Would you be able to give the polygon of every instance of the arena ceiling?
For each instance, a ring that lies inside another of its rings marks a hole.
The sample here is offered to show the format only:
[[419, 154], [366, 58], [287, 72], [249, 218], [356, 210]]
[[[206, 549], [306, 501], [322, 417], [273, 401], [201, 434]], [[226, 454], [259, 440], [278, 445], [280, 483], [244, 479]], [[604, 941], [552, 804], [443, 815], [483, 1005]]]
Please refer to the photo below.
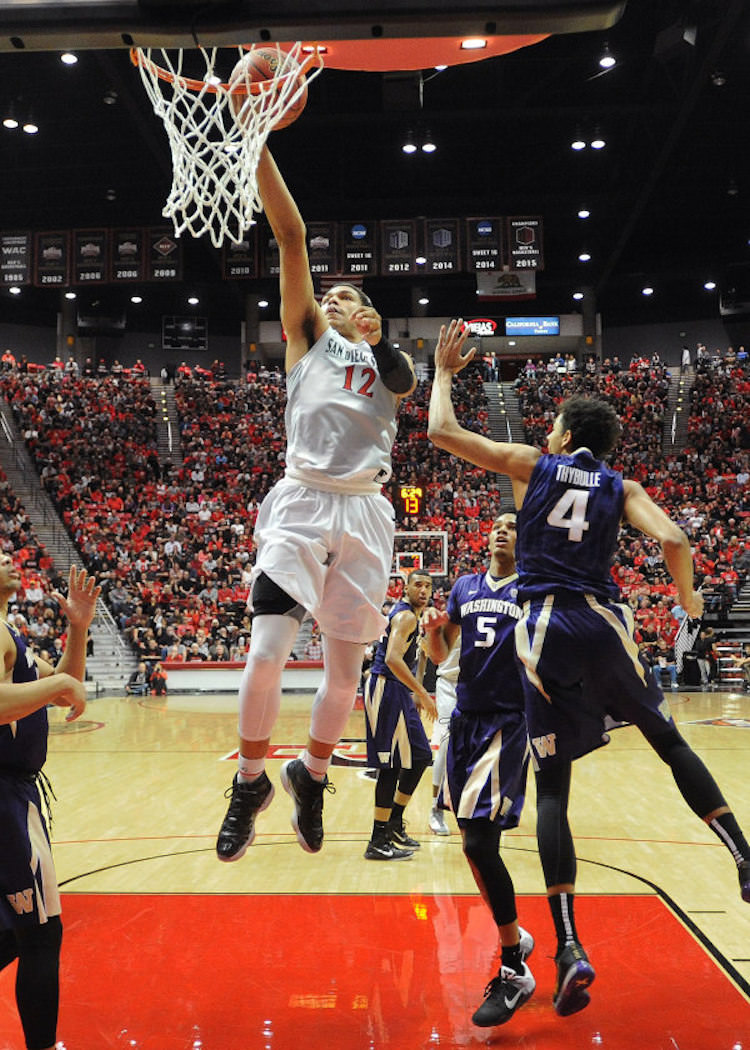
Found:
[[[509, 31], [539, 30], [539, 8], [580, 10], [558, 33], [513, 53], [436, 72], [432, 67], [407, 74], [326, 70], [311, 84], [306, 111], [294, 125], [271, 136], [272, 148], [307, 221], [494, 215], [540, 215], [544, 222], [545, 269], [537, 275], [536, 313], [566, 313], [576, 309], [573, 291], [592, 288], [605, 324], [717, 317], [720, 291], [703, 288], [708, 279], [720, 286], [729, 265], [750, 262], [750, 12], [744, 0], [629, 0], [625, 3], [535, 4], [410, 3], [377, 4], [347, 4], [340, 11], [339, 33], [351, 37], [376, 13], [398, 19], [405, 35], [430, 32], [429, 11], [442, 32], [473, 13], [486, 20], [489, 10], [507, 12]], [[170, 182], [170, 155], [164, 130], [152, 111], [125, 47], [91, 15], [105, 10], [122, 21], [169, 11], [172, 26], [183, 26], [178, 14], [192, 5], [75, 3], [16, 5], [0, 0], [0, 109], [32, 114], [40, 130], [34, 136], [0, 127], [3, 163], [0, 231], [158, 226]], [[185, 246], [185, 282], [178, 288], [148, 288], [141, 315], [128, 307], [128, 324], [138, 325], [161, 313], [178, 313], [188, 291], [195, 291], [215, 330], [234, 330], [245, 314], [247, 283], [223, 280], [220, 254], [204, 239]], [[366, 286], [385, 315], [407, 316], [417, 280], [432, 300], [426, 312], [441, 315], [475, 311], [475, 279], [468, 274], [442, 278], [372, 277]], [[1, 291], [0, 312], [5, 321], [54, 321], [60, 293], [46, 289], [26, 289], [16, 298]], [[428, 132], [437, 144], [435, 153], [406, 156], [400, 148], [407, 131]], [[274, 280], [252, 287], [269, 298], [268, 317], [277, 309]], [[274, 9], [292, 25], [301, 5], [281, 2]], [[588, 144], [598, 135], [607, 143], [603, 149], [570, 149], [577, 135]], [[606, 44], [617, 63], [605, 72], [597, 62]], [[78, 63], [66, 67], [59, 59], [63, 46], [77, 52]], [[72, 12], [65, 35], [54, 15], [63, 8]], [[101, 289], [103, 308], [125, 291]], [[309, 18], [332, 5], [304, 4]]]

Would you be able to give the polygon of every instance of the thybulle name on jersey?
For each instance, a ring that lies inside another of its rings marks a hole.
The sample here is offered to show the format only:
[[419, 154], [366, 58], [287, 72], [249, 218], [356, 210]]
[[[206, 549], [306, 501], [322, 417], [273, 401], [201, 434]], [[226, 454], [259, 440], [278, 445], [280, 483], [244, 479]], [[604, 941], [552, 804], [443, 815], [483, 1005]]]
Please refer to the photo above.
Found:
[[597, 471], [589, 471], [572, 466], [562, 464], [558, 464], [555, 477], [555, 481], [591, 488], [601, 486], [601, 472]]

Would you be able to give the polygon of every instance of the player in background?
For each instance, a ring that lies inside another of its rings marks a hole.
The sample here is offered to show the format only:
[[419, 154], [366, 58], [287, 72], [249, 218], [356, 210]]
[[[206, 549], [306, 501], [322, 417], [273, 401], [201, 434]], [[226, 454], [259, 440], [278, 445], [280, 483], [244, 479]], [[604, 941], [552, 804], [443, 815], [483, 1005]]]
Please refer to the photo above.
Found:
[[21, 573], [9, 555], [0, 553], [0, 656], [4, 672], [0, 686], [0, 945], [0, 970], [18, 959], [15, 988], [17, 1006], [28, 1050], [55, 1050], [59, 999], [59, 964], [62, 939], [61, 905], [47, 827], [42, 810], [39, 783], [46, 800], [42, 768], [46, 760], [48, 737], [48, 705], [69, 708], [66, 721], [76, 720], [86, 708], [84, 680], [88, 629], [93, 619], [100, 588], [85, 571], [71, 566], [67, 598], [54, 591], [52, 595], [69, 622], [63, 655], [55, 668], [33, 654], [23, 638], [7, 621], [8, 603], [22, 585]]
[[373, 831], [365, 853], [365, 859], [385, 861], [410, 859], [421, 843], [407, 835], [402, 815], [425, 770], [432, 763], [432, 751], [419, 714], [422, 709], [434, 720], [437, 712], [433, 699], [423, 686], [420, 674], [417, 670], [420, 619], [430, 600], [432, 592], [432, 578], [426, 570], [416, 569], [407, 578], [403, 597], [391, 609], [386, 629], [377, 646], [365, 695], [366, 734], [368, 764], [377, 770]]
[[239, 691], [239, 758], [216, 848], [219, 860], [234, 861], [242, 857], [254, 838], [256, 816], [270, 804], [275, 790], [265, 771], [265, 757], [280, 707], [282, 673], [304, 616], [311, 615], [320, 625], [323, 643], [323, 681], [314, 699], [307, 746], [301, 756], [282, 765], [280, 780], [294, 802], [292, 821], [300, 845], [307, 853], [320, 851], [323, 839], [323, 799], [331, 756], [354, 704], [366, 643], [381, 634], [385, 621], [380, 611], [386, 592], [393, 551], [394, 511], [381, 489], [391, 476], [391, 455], [399, 403], [417, 384], [411, 360], [384, 338], [381, 318], [366, 295], [346, 283], [330, 289], [317, 304], [309, 265], [305, 223], [269, 151], [264, 147], [257, 170], [260, 196], [280, 252], [281, 321], [285, 332], [287, 390], [285, 475], [261, 502], [254, 533], [257, 554], [251, 591], [253, 617], [250, 647]]
[[610, 567], [622, 521], [658, 541], [667, 567], [677, 587], [679, 603], [692, 619], [703, 615], [703, 598], [695, 590], [689, 539], [650, 498], [639, 483], [625, 479], [603, 461], [619, 439], [619, 425], [613, 408], [601, 400], [575, 397], [561, 403], [548, 439], [548, 454], [518, 443], [498, 443], [459, 425], [451, 398], [453, 377], [472, 360], [475, 350], [463, 351], [467, 335], [460, 320], [442, 328], [435, 353], [435, 370], [429, 414], [429, 437], [439, 447], [489, 471], [504, 473], [511, 479], [518, 516], [519, 601], [524, 613], [516, 631], [516, 649], [524, 667], [523, 683], [529, 736], [532, 744], [537, 790], [537, 837], [551, 913], [557, 934], [555, 1008], [563, 1017], [585, 1008], [595, 972], [579, 940], [574, 913], [576, 855], [567, 813], [572, 761], [607, 742], [605, 716], [635, 724], [661, 760], [667, 764], [685, 801], [730, 851], [738, 872], [742, 899], [750, 902], [750, 847], [711, 773], [679, 733], [666, 700], [633, 641], [633, 615], [612, 579]]
[[437, 748], [433, 758], [432, 777], [432, 789], [433, 801], [429, 821], [429, 828], [435, 835], [446, 836], [451, 835], [440, 802], [445, 777], [450, 718], [456, 703], [456, 686], [459, 670], [460, 635], [458, 635], [445, 658], [436, 668], [436, 688], [435, 699], [437, 714], [430, 743]]
[[515, 567], [516, 515], [512, 512], [498, 515], [487, 538], [491, 561], [487, 573], [462, 575], [454, 584], [444, 613], [432, 607], [424, 611], [423, 623], [428, 656], [437, 663], [445, 660], [458, 640], [460, 645], [459, 672], [456, 688], [456, 707], [451, 716], [447, 760], [447, 795], [459, 826], [465, 855], [480, 892], [491, 911], [498, 930], [501, 947], [501, 964], [498, 974], [487, 984], [484, 1001], [471, 1018], [478, 1027], [490, 1027], [506, 1023], [534, 992], [535, 980], [525, 960], [535, 945], [532, 936], [519, 927], [513, 881], [500, 855], [501, 833], [518, 825], [524, 802], [529, 755], [522, 684], [516, 659], [514, 633], [522, 612], [517, 603], [518, 578]]

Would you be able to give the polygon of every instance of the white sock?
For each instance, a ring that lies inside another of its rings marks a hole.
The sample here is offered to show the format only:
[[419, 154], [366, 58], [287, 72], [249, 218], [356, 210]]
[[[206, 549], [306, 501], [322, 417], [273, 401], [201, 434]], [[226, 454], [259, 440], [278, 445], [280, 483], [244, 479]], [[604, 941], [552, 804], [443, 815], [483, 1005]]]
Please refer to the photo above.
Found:
[[330, 758], [320, 758], [312, 755], [306, 748], [300, 757], [305, 767], [312, 778], [319, 782], [324, 782], [330, 762]]
[[265, 772], [265, 758], [255, 759], [248, 758], [240, 754], [238, 760], [238, 767], [237, 778], [239, 783], [248, 783], [256, 780]]

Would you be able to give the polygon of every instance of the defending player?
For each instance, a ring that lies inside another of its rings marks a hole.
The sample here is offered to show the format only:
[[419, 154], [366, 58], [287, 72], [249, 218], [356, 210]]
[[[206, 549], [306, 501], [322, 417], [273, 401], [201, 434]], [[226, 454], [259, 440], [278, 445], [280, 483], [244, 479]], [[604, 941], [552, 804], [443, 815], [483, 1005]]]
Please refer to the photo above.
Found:
[[619, 439], [619, 425], [612, 407], [598, 399], [572, 398], [561, 405], [548, 440], [548, 455], [526, 445], [496, 442], [459, 426], [451, 399], [452, 378], [474, 357], [475, 350], [463, 351], [467, 334], [459, 320], [442, 329], [435, 355], [436, 370], [429, 413], [429, 435], [436, 445], [483, 468], [507, 474], [511, 479], [518, 515], [519, 600], [524, 612], [516, 631], [516, 648], [526, 670], [523, 680], [528, 728], [533, 750], [537, 783], [538, 843], [557, 938], [555, 1007], [560, 1016], [574, 1013], [586, 1007], [595, 973], [579, 941], [574, 918], [576, 855], [567, 816], [572, 760], [607, 742], [605, 716], [635, 724], [658, 755], [669, 767], [685, 801], [730, 851], [737, 867], [742, 898], [750, 902], [750, 848], [712, 775], [678, 732], [661, 689], [640, 657], [633, 639], [633, 618], [609, 572], [622, 520], [659, 542], [668, 569], [676, 584], [680, 604], [692, 619], [702, 616], [703, 599], [695, 590], [689, 540], [636, 482], [625, 480], [602, 461]]
[[294, 801], [292, 820], [300, 846], [307, 852], [318, 852], [323, 842], [322, 810], [329, 762], [354, 704], [366, 643], [380, 634], [385, 624], [381, 611], [391, 566], [394, 531], [393, 507], [380, 490], [391, 475], [391, 454], [400, 399], [410, 393], [416, 382], [411, 360], [383, 337], [381, 319], [368, 298], [352, 285], [335, 286], [317, 304], [309, 265], [304, 222], [266, 146], [258, 167], [259, 192], [280, 253], [281, 320], [287, 337], [286, 473], [262, 502], [253, 534], [257, 552], [251, 595], [253, 618], [250, 648], [239, 691], [239, 763], [229, 794], [231, 801], [218, 836], [217, 855], [223, 861], [239, 860], [255, 837], [255, 817], [270, 804], [275, 790], [265, 771], [265, 757], [280, 706], [282, 673], [303, 619], [308, 613], [320, 623], [323, 642], [323, 680], [314, 700], [306, 751], [281, 767], [281, 782]]
[[431, 748], [419, 715], [423, 708], [431, 719], [437, 715], [435, 704], [416, 673], [420, 619], [430, 600], [432, 592], [432, 578], [428, 572], [418, 569], [410, 573], [405, 586], [404, 598], [397, 602], [390, 611], [387, 627], [376, 649], [365, 697], [366, 731], [368, 764], [378, 769], [375, 793], [375, 806], [372, 836], [364, 855], [367, 860], [408, 860], [421, 844], [409, 836], [404, 827], [403, 814], [425, 770], [432, 762]]
[[71, 708], [65, 720], [77, 719], [86, 707], [84, 680], [87, 637], [100, 589], [84, 570], [70, 569], [68, 597], [52, 593], [69, 622], [65, 650], [56, 668], [35, 657], [20, 634], [6, 622], [8, 602], [21, 586], [21, 574], [7, 554], [0, 554], [0, 655], [3, 662], [3, 677], [0, 686], [0, 941], [0, 970], [17, 958], [16, 1001], [28, 1050], [51, 1050], [55, 1047], [59, 996], [59, 959], [62, 940], [61, 905], [48, 834], [42, 810], [38, 782], [46, 757], [48, 733], [47, 705]]
[[518, 577], [515, 570], [516, 514], [504, 512], [495, 519], [488, 538], [490, 565], [487, 573], [460, 576], [451, 590], [445, 614], [428, 607], [423, 616], [427, 653], [435, 663], [445, 658], [460, 635], [459, 674], [456, 689], [456, 708], [451, 717], [447, 759], [448, 798], [461, 831], [464, 853], [481, 894], [492, 912], [501, 943], [501, 968], [485, 989], [485, 999], [471, 1019], [480, 1028], [505, 1024], [535, 991], [535, 981], [525, 961], [533, 948], [533, 937], [519, 927], [513, 881], [500, 855], [501, 832], [518, 825], [524, 802], [529, 752], [521, 681], [515, 655], [514, 632], [522, 612], [517, 603]]

